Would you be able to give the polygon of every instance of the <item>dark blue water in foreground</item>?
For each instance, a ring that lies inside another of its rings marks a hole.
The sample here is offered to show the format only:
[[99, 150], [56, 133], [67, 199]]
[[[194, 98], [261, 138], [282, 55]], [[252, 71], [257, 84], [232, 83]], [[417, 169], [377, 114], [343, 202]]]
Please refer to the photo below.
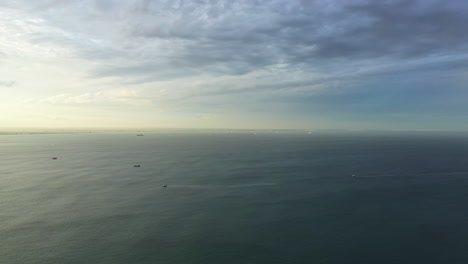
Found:
[[[138, 137], [131, 134], [37, 135], [0, 136], [0, 263], [61, 263], [168, 263], [232, 264], [261, 263], [468, 263], [468, 137], [428, 136], [365, 136], [282, 134], [214, 134], [188, 133], [170, 134], [156, 133]], [[141, 168], [134, 168], [133, 164], [141, 164]]]

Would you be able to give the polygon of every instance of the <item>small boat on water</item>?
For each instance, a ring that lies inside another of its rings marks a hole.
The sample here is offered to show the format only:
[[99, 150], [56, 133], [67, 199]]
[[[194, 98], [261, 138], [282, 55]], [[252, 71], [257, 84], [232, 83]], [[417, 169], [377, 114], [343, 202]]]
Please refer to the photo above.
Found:
[[137, 136], [145, 136], [142, 134], [137, 134]]
[[136, 164], [138, 165], [134, 165], [134, 167], [140, 167], [142, 165]]
[[52, 160], [57, 160], [57, 157], [52, 157]]
[[164, 188], [168, 187], [166, 186], [168, 185], [163, 185]]

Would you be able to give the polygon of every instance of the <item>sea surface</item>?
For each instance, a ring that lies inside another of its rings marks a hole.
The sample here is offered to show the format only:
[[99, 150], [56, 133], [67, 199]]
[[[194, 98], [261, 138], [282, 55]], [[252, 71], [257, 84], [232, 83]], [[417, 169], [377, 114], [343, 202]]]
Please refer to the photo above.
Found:
[[436, 135], [334, 135], [298, 133], [148, 133], [143, 136], [128, 134], [0, 135], [0, 264], [142, 263], [182, 264], [337, 263], [442, 263], [447, 264], [468, 263], [468, 137]]

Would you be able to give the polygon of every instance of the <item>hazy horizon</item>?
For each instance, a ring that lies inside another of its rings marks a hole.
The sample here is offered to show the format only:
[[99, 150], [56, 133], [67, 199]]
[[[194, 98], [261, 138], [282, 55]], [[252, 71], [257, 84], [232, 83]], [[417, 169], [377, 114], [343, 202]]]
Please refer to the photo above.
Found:
[[98, 133], [129, 133], [133, 134], [146, 133], [214, 133], [227, 134], [232, 133], [251, 134], [255, 132], [266, 134], [302, 134], [321, 135], [371, 135], [418, 135], [422, 136], [427, 135], [468, 135], [468, 130], [426, 130], [370, 129], [321, 129], [293, 128], [234, 128], [212, 127], [203, 128], [165, 127], [144, 127], [138, 128], [116, 127], [98, 127], [56, 128], [38, 128], [0, 128], [0, 135], [31, 134], [75, 134]]

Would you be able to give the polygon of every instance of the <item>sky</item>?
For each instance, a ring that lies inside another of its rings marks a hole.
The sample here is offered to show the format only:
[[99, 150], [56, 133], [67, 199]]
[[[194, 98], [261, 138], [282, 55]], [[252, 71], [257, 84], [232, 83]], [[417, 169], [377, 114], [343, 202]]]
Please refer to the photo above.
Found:
[[0, 128], [264, 128], [382, 130], [435, 130], [468, 131], [468, 2], [439, 0], [310, 0], [56, 0], [9, 0], [0, 2]]

